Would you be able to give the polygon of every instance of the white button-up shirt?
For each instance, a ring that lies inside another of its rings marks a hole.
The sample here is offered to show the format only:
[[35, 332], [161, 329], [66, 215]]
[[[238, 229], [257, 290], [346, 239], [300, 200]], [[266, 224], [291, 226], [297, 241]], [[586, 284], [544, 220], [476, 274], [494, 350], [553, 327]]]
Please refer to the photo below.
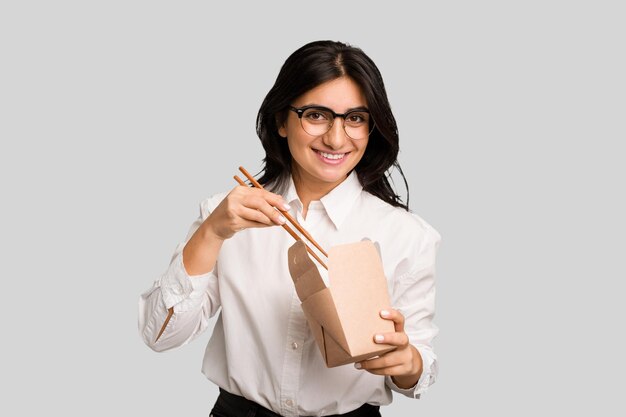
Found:
[[[245, 229], [223, 243], [214, 270], [201, 276], [189, 276], [183, 267], [182, 250], [186, 242], [178, 245], [168, 269], [139, 300], [139, 329], [144, 340], [153, 350], [162, 351], [186, 344], [206, 328], [210, 317], [220, 312], [205, 353], [202, 370], [206, 377], [227, 391], [247, 398], [284, 416], [316, 416], [346, 413], [364, 404], [385, 405], [392, 401], [392, 390], [417, 399], [434, 381], [437, 371], [436, 357], [432, 349], [432, 341], [439, 329], [432, 322], [435, 304], [435, 258], [440, 239], [438, 232], [417, 215], [392, 206], [363, 190], [354, 171], [347, 179], [320, 200], [309, 203], [306, 219], [302, 217], [302, 207], [292, 180], [283, 196], [291, 207], [291, 213], [323, 248], [369, 239], [378, 242], [392, 306], [405, 316], [405, 329], [410, 341], [419, 351], [423, 360], [423, 372], [416, 386], [410, 389], [400, 389], [387, 377], [373, 375], [350, 364], [333, 368], [327, 368], [306, 320], [288, 270], [287, 252], [294, 239], [280, 227]], [[201, 202], [199, 218], [192, 224], [187, 240], [228, 193], [220, 193]], [[174, 306], [174, 314], [161, 337], [154, 343], [170, 308]]]

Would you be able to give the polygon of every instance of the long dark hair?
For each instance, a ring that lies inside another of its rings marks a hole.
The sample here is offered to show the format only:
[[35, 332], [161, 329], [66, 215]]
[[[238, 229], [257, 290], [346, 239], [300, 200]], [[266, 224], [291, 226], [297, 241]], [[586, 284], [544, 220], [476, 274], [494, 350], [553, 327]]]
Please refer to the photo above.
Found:
[[[315, 41], [301, 47], [289, 56], [283, 65], [273, 86], [263, 101], [257, 116], [256, 129], [265, 151], [264, 166], [259, 182], [263, 184], [274, 183], [274, 190], [283, 188], [291, 173], [292, 158], [286, 141], [278, 135], [278, 128], [286, 120], [288, 108], [297, 97], [325, 82], [345, 76], [350, 78], [359, 85], [367, 101], [367, 105], [375, 125], [363, 156], [355, 168], [360, 182], [365, 190], [393, 206], [401, 207], [408, 211], [408, 184], [397, 160], [399, 149], [399, 138], [397, 126], [389, 104], [382, 77], [375, 63], [359, 48], [339, 42], [331, 41]], [[404, 181], [407, 192], [407, 204], [403, 203], [400, 197], [394, 190], [390, 183], [392, 166], [398, 170]]]

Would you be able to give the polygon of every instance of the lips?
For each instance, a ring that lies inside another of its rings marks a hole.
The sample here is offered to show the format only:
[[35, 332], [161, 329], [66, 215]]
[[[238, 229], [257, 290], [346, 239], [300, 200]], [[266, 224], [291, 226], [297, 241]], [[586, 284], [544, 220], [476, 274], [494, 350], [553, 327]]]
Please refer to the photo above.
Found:
[[351, 152], [326, 152], [315, 149], [312, 149], [315, 153], [320, 161], [327, 165], [340, 165], [344, 163], [348, 159], [347, 156]]
[[340, 160], [344, 158], [346, 154], [347, 153], [329, 153], [321, 151], [315, 151], [322, 156], [327, 159], [336, 160]]

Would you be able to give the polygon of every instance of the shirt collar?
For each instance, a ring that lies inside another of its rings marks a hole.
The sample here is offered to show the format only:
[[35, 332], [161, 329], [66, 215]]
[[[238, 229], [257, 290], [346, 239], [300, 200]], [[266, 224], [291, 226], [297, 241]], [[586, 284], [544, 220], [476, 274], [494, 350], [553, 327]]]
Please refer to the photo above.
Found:
[[[359, 181], [355, 170], [353, 170], [346, 179], [327, 194], [320, 199], [320, 201], [333, 224], [338, 228], [345, 220], [362, 190], [362, 186]], [[297, 204], [300, 209], [303, 207], [297, 194], [292, 176], [284, 197], [289, 205]]]
[[292, 176], [290, 176], [288, 184], [287, 189], [283, 197], [288, 204], [293, 206], [295, 203], [300, 209], [302, 206], [299, 197], [297, 194]]

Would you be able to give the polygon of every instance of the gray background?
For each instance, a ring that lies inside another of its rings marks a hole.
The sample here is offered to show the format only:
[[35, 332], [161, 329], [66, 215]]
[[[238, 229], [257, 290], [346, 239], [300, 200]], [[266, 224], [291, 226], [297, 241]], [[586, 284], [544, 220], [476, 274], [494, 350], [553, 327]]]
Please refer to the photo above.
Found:
[[441, 1], [398, 5], [375, 2], [168, 2], [158, 1], [56, 2], [7, 1], [0, 6], [0, 158], [3, 327], [1, 349], [2, 415], [86, 415], [207, 416], [218, 391], [199, 372], [208, 333], [177, 351], [156, 354], [143, 345], [137, 333], [137, 298], [167, 266], [172, 251], [198, 213], [198, 204], [205, 196], [231, 188], [239, 164], [256, 173], [261, 166], [262, 151], [254, 132], [255, 114], [286, 56], [306, 42], [319, 39], [342, 40], [357, 45], [374, 59], [383, 74], [400, 130], [402, 164], [410, 183], [412, 208], [444, 236], [438, 261], [437, 349], [441, 365], [439, 380], [419, 402], [397, 397], [384, 416], [427, 415], [431, 416], [624, 415], [624, 303], [624, 159], [626, 83], [624, 9], [617, 1]]

